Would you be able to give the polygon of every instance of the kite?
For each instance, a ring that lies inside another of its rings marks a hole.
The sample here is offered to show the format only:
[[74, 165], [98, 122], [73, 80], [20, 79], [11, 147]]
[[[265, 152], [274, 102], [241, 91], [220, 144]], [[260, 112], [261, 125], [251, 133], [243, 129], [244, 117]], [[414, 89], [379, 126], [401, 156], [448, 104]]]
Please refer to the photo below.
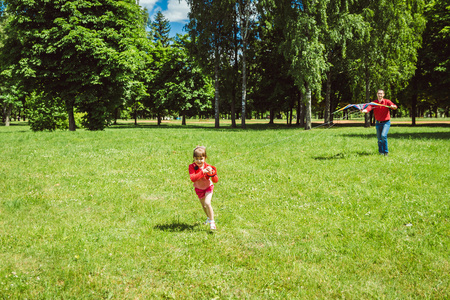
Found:
[[391, 106], [383, 105], [378, 103], [372, 102], [368, 103], [356, 104], [349, 104], [342, 108], [332, 113], [336, 113], [352, 107], [353, 107], [361, 111], [362, 110], [366, 108], [371, 105], [376, 106], [388, 107], [389, 108]]

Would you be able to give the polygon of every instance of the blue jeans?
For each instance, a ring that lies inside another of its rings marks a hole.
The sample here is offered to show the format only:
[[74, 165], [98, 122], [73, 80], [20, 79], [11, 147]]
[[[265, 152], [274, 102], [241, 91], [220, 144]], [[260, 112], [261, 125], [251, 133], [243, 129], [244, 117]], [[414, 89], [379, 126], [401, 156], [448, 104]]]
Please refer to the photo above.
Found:
[[378, 141], [378, 145], [379, 153], [382, 154], [387, 154], [388, 152], [388, 144], [387, 137], [390, 126], [390, 120], [382, 122], [377, 121], [376, 124], [377, 137]]

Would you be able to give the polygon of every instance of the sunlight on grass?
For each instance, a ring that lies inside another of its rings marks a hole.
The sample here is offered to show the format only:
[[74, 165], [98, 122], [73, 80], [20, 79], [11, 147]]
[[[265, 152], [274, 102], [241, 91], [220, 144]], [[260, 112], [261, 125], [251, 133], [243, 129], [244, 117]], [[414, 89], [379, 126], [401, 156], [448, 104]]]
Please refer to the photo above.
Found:
[[[205, 124], [182, 126], [174, 122], [158, 128], [155, 124], [135, 126], [124, 124], [99, 132], [78, 131], [74, 132], [33, 133], [23, 126], [1, 127], [2, 151], [0, 172], [0, 298], [22, 299], [87, 298], [135, 299], [164, 298], [198, 299], [227, 298], [259, 299], [344, 298], [358, 299], [377, 298], [406, 298], [445, 299], [449, 296], [449, 190], [450, 128], [446, 126], [418, 126], [392, 125], [389, 137], [390, 157], [377, 156], [375, 129], [340, 125], [308, 131], [279, 124], [272, 127], [257, 124], [247, 130], [226, 128], [217, 129]], [[205, 218], [188, 177], [188, 166], [192, 160], [192, 150], [199, 144], [208, 148], [208, 162], [217, 167], [220, 179], [216, 186], [213, 200], [218, 230], [212, 233], [202, 223]]]

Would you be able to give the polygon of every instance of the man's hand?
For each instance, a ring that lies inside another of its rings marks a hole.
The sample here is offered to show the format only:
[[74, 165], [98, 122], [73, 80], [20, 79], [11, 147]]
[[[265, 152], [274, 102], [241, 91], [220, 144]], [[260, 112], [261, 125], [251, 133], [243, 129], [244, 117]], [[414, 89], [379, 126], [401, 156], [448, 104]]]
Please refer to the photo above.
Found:
[[362, 113], [367, 113], [369, 112], [365, 109], [361, 110]]
[[391, 105], [390, 108], [394, 110], [398, 109], [397, 108], [397, 106], [395, 105]]

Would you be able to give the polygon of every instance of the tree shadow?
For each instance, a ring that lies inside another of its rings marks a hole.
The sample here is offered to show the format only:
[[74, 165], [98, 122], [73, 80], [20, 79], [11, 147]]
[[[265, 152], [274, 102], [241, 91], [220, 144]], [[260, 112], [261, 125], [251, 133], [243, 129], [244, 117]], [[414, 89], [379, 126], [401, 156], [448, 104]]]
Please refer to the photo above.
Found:
[[[214, 122], [188, 121], [186, 125], [176, 124], [168, 122], [164, 122], [159, 125], [153, 121], [150, 122], [142, 121], [135, 125], [134, 123], [126, 122], [120, 122], [107, 128], [110, 130], [121, 129], [167, 129], [190, 130], [195, 129], [205, 131], [205, 130], [214, 131], [220, 130], [241, 131], [254, 131], [277, 130], [304, 130], [304, 127], [294, 124], [290, 125], [286, 123], [277, 123], [271, 124], [267, 121], [261, 120], [257, 123], [252, 123], [250, 122], [246, 123], [246, 128], [242, 128], [240, 124], [233, 128], [227, 119], [227, 123], [221, 123], [219, 128], [214, 128]], [[322, 122], [314, 122], [311, 124], [312, 130], [322, 129], [354, 128], [359, 127], [364, 129], [364, 122], [342, 122], [338, 120], [326, 125]], [[409, 123], [393, 123], [391, 127], [412, 127], [410, 128], [419, 127], [429, 127], [450, 128], [450, 123], [437, 122], [433, 123], [427, 123], [417, 124], [413, 126]], [[373, 124], [372, 127], [376, 127]]]
[[199, 225], [200, 224], [196, 223], [192, 225], [185, 223], [177, 221], [174, 221], [174, 222], [166, 224], [159, 224], [155, 226], [154, 225], [154, 229], [161, 230], [159, 231], [175, 232], [194, 231]]
[[[450, 139], [450, 131], [446, 132], [428, 132], [406, 133], [389, 133], [388, 135], [388, 139], [420, 139], [418, 140], [428, 139], [443, 140]], [[371, 139], [376, 138], [376, 136], [375, 132], [372, 134], [363, 133], [359, 134], [342, 134], [342, 136], [347, 137], [351, 137]]]
[[317, 156], [313, 157], [313, 159], [318, 160], [326, 160], [345, 159], [354, 157], [367, 156], [373, 155], [376, 153], [366, 152], [356, 152], [352, 153], [340, 153], [323, 156]]
[[[154, 123], [145, 123], [143, 122], [136, 125], [133, 123], [119, 123], [116, 125], [112, 125], [108, 128], [109, 130], [122, 129], [167, 129], [190, 130], [195, 129], [205, 131], [205, 130], [210, 131], [226, 130], [229, 131], [255, 131], [278, 130], [304, 130], [304, 128], [295, 124], [290, 125], [286, 124], [277, 123], [273, 124], [265, 123], [247, 123], [246, 128], [242, 128], [240, 124], [237, 124], [237, 127], [232, 127], [231, 124], [221, 124], [219, 128], [214, 128], [214, 123], [210, 123], [206, 124], [200, 123], [197, 124], [193, 122], [189, 123], [186, 125], [175, 124], [165, 123], [158, 125]], [[326, 126], [324, 127], [323, 123], [317, 123], [312, 123], [312, 128], [316, 127], [320, 127], [327, 128]]]

